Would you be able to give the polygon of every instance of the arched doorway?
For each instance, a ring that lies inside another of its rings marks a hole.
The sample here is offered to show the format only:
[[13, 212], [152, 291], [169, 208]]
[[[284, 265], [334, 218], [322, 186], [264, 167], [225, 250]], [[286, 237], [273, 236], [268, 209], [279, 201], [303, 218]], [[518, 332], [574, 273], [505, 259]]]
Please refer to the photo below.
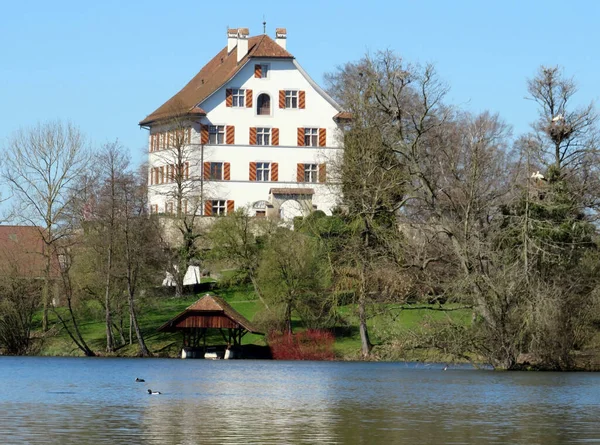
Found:
[[290, 221], [294, 218], [300, 216], [300, 217], [304, 215], [304, 211], [303, 207], [297, 200], [293, 199], [289, 199], [281, 204], [280, 209], [280, 218], [286, 221]]

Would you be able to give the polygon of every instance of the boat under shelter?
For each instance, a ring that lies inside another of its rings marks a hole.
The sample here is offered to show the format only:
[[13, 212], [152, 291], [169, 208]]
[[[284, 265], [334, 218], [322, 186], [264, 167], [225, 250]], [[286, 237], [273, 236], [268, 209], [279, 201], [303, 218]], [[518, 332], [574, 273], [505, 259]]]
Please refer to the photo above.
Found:
[[[205, 357], [207, 352], [207, 330], [212, 329], [220, 332], [226, 344], [239, 354], [242, 338], [249, 332], [255, 334], [263, 335], [251, 322], [233, 308], [223, 299], [215, 295], [207, 294], [157, 329], [161, 332], [181, 332], [183, 336], [182, 358]], [[221, 358], [218, 355], [212, 358]]]

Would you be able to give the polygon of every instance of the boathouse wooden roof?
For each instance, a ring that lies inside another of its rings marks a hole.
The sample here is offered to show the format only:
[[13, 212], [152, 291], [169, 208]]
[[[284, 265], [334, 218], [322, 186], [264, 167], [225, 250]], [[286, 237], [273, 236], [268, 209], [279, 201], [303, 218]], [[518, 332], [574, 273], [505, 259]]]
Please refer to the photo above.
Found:
[[261, 334], [253, 324], [221, 298], [215, 295], [211, 295], [207, 294], [188, 307], [182, 312], [158, 328], [158, 331], [167, 332], [173, 332], [191, 329], [205, 328], [224, 329], [238, 329], [247, 331], [251, 333]]

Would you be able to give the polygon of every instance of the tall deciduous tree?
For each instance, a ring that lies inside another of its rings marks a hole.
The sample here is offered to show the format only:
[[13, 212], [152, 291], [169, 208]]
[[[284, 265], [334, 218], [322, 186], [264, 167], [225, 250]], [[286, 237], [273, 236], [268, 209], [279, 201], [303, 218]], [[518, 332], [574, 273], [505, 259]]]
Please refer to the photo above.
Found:
[[162, 221], [167, 234], [166, 239], [171, 247], [172, 258], [169, 265], [169, 271], [175, 282], [176, 296], [182, 296], [184, 277], [189, 267], [197, 260], [200, 253], [199, 240], [205, 233], [201, 220], [209, 187], [209, 173], [204, 167], [206, 135], [201, 135], [200, 140], [194, 140], [192, 128], [196, 123], [184, 107], [177, 104], [172, 107], [171, 117], [161, 122], [159, 128], [152, 137], [153, 156], [159, 165], [151, 169], [150, 174], [151, 183], [155, 185], [154, 192], [164, 200], [165, 209], [159, 209], [159, 213], [164, 213], [168, 216]]
[[264, 297], [268, 304], [277, 312], [281, 314], [284, 329], [287, 333], [292, 334], [292, 316], [294, 312], [302, 318], [309, 325], [327, 314], [329, 310], [327, 295], [329, 280], [328, 270], [314, 239], [306, 235], [296, 232], [281, 228], [270, 237], [267, 245], [262, 255], [258, 272], [258, 281]]
[[40, 235], [44, 242], [45, 267], [44, 286], [42, 294], [43, 314], [43, 330], [48, 328], [48, 308], [50, 300], [52, 257], [56, 253], [57, 244], [70, 230], [64, 219], [74, 195], [73, 188], [77, 186], [88, 165], [89, 154], [84, 136], [79, 129], [72, 124], [58, 121], [51, 121], [17, 131], [9, 141], [6, 153], [3, 175], [13, 194], [15, 207], [12, 219], [40, 227]]

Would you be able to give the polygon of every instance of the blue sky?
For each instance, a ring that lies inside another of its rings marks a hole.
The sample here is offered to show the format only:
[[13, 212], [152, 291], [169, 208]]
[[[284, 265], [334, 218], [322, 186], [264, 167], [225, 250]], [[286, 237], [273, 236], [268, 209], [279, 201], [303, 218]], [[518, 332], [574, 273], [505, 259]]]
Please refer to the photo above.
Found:
[[348, 61], [357, 60], [368, 51], [391, 48], [410, 62], [434, 62], [442, 79], [452, 88], [447, 100], [473, 112], [488, 110], [499, 113], [514, 129], [515, 135], [527, 131], [529, 123], [535, 119], [535, 105], [526, 99], [525, 80], [534, 74], [540, 64], [564, 66], [566, 73], [577, 78], [580, 90], [576, 99], [584, 103], [599, 99], [598, 75], [600, 71], [600, 1], [415, 1], [317, 1], [205, 2], [181, 0], [169, 2], [153, 0], [136, 1], [108, 0], [93, 2], [64, 0], [3, 2], [0, 35], [0, 142], [4, 143], [15, 129], [49, 119], [70, 120], [81, 128], [95, 145], [118, 139], [129, 149], [135, 162], [142, 162], [145, 153], [146, 133], [136, 124], [182, 87], [225, 45], [227, 27], [249, 27], [252, 35], [262, 33], [263, 14], [267, 22], [267, 34], [273, 36], [275, 27], [286, 27], [288, 31], [288, 49], [315, 80], [322, 85], [323, 74]]

